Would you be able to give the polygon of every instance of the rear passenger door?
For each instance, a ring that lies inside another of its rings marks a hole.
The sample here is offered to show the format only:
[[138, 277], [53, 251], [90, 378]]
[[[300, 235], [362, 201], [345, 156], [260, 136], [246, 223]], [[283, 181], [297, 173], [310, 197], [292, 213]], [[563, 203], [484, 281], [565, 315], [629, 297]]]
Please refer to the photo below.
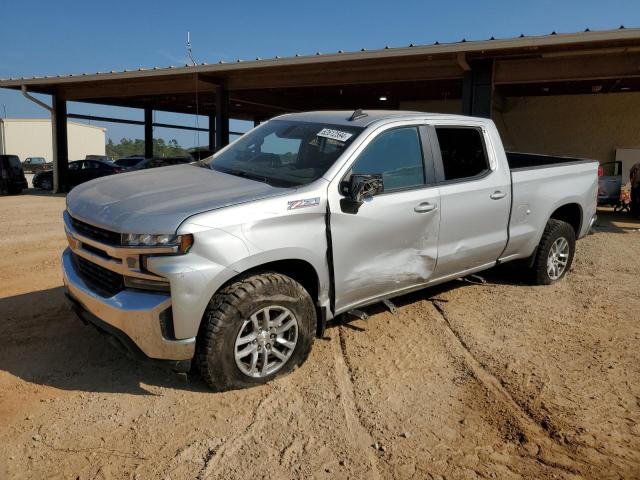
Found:
[[448, 124], [430, 126], [430, 136], [433, 147], [437, 183], [440, 189], [441, 205], [441, 218], [438, 245], [438, 262], [433, 279], [465, 272], [495, 262], [506, 246], [511, 200], [511, 182], [509, 172], [499, 166], [486, 129], [482, 126], [473, 127]]

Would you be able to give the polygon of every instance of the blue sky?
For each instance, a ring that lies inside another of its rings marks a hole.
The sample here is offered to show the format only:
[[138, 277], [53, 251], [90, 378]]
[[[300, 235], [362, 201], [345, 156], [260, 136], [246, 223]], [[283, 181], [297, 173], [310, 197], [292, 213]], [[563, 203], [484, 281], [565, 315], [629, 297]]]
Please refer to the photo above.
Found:
[[[114, 0], [98, 2], [57, 0], [20, 2], [13, 0], [0, 0], [0, 78], [117, 70], [156, 66], [180, 65], [186, 63], [186, 31], [191, 31], [194, 57], [198, 62], [287, 56], [297, 53], [333, 52], [426, 43], [508, 37], [559, 32], [617, 28], [621, 24], [630, 27], [640, 27], [640, 2], [632, 0], [606, 1], [578, 0], [414, 1], [333, 1], [311, 2], [278, 0], [221, 2], [217, 1]], [[17, 117], [45, 117], [46, 112], [22, 98], [20, 94], [0, 89], [0, 116]], [[141, 111], [79, 104], [69, 106], [70, 112], [142, 119]], [[142, 127], [102, 124], [108, 128], [107, 135], [117, 141], [124, 136], [142, 138]], [[193, 133], [171, 130], [158, 130], [153, 134], [167, 139], [176, 138], [182, 144], [191, 146], [198, 140]], [[157, 113], [157, 121], [194, 125], [194, 117]], [[244, 122], [237, 122], [231, 129], [245, 129]], [[206, 134], [200, 134], [200, 143], [206, 143]], [[204, 118], [198, 123], [206, 128], [208, 122]]]

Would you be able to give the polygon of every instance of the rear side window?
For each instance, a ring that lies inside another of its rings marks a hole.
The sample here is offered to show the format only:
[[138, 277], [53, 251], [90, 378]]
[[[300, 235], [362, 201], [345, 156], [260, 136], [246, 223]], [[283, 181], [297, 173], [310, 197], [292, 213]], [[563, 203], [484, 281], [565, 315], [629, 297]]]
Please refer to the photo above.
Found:
[[10, 156], [8, 157], [9, 165], [12, 167], [16, 169], [20, 169], [21, 167], [21, 163], [18, 156]]
[[350, 173], [357, 174], [382, 174], [385, 192], [425, 185], [425, 175], [421, 144], [417, 127], [407, 127], [390, 130], [381, 134], [370, 143], [356, 161]]
[[483, 173], [489, 169], [489, 165], [481, 129], [474, 128], [452, 127], [436, 127], [437, 137], [441, 152], [445, 181], [474, 177]]

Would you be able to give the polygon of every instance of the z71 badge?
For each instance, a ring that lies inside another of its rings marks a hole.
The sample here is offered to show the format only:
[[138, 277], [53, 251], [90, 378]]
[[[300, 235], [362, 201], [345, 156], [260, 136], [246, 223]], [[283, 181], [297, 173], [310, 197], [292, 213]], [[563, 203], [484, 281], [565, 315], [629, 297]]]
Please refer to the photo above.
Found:
[[320, 197], [313, 198], [305, 199], [289, 201], [288, 204], [288, 210], [296, 209], [315, 206], [319, 205], [320, 201]]

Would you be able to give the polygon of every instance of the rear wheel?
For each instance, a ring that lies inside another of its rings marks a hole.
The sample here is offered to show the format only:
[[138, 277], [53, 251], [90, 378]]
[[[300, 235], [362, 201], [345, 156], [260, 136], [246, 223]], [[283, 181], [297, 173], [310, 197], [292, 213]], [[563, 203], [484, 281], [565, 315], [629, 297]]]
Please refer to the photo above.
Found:
[[263, 273], [244, 278], [226, 287], [212, 298], [205, 313], [197, 342], [196, 363], [203, 378], [210, 387], [216, 390], [243, 388], [265, 383], [279, 375], [286, 374], [305, 361], [310, 351], [316, 329], [316, 316], [314, 304], [308, 292], [297, 282], [289, 277], [275, 273]]
[[563, 278], [569, 270], [571, 266], [575, 249], [575, 233], [572, 226], [565, 222], [554, 219], [550, 219], [545, 228], [542, 238], [535, 254], [532, 270], [534, 283], [541, 285], [548, 285], [556, 282]]
[[44, 190], [52, 190], [53, 186], [52, 184], [52, 180], [49, 178], [43, 178], [39, 183], [40, 188]]

